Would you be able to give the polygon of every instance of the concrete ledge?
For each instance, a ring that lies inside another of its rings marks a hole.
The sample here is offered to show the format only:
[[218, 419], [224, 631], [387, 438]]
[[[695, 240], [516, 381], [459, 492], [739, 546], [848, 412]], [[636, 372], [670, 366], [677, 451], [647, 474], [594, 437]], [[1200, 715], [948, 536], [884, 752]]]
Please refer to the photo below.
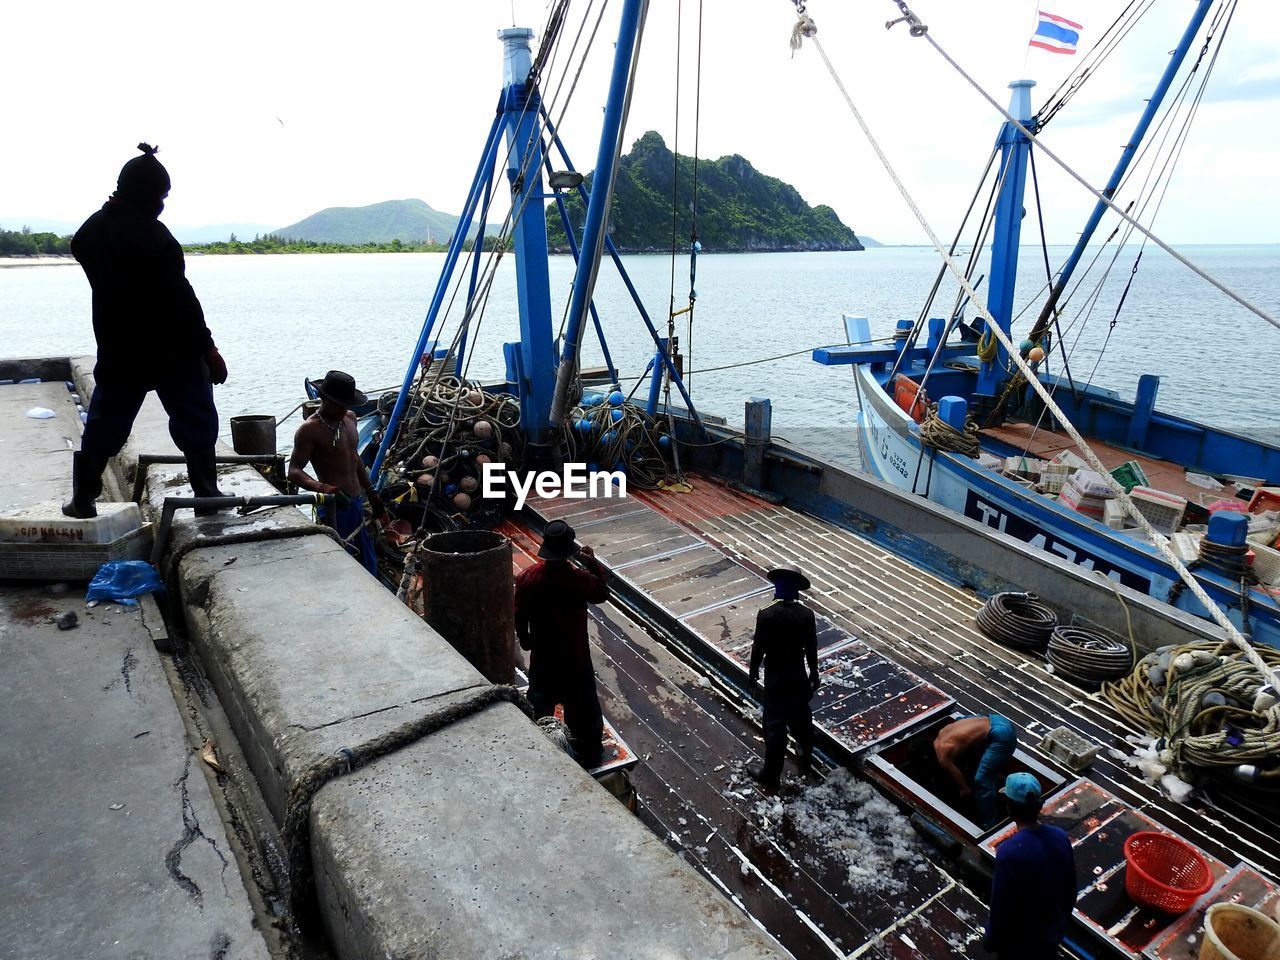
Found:
[[273, 816], [281, 822], [290, 785], [309, 767], [343, 747], [359, 745], [436, 709], [451, 696], [488, 684], [474, 668], [331, 540], [317, 536], [206, 548], [193, 551], [180, 563], [179, 574], [190, 638], [232, 724]]
[[512, 706], [502, 703], [322, 788], [313, 804], [311, 836], [317, 891], [334, 945], [341, 957], [454, 958], [553, 958], [626, 957], [630, 960], [751, 960], [788, 955], [635, 818], [580, 771]]

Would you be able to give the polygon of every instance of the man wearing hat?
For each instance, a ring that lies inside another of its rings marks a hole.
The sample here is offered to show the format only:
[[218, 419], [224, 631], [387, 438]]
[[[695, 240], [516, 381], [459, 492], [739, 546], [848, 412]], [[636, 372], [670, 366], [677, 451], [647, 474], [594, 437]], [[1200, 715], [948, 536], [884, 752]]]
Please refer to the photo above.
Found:
[[799, 601], [799, 592], [810, 587], [809, 580], [799, 571], [788, 567], [770, 570], [766, 576], [775, 586], [775, 601], [758, 612], [751, 653], [749, 673], [752, 684], [757, 682], [762, 663], [764, 667], [763, 727], [765, 743], [765, 757], [763, 765], [748, 767], [748, 774], [768, 791], [778, 789], [785, 760], [788, 732], [796, 738], [802, 769], [807, 771], [811, 765], [813, 745], [812, 715], [809, 702], [820, 683], [817, 661], [816, 624], [814, 613]]
[[1001, 793], [1018, 830], [997, 847], [989, 917], [983, 944], [1003, 960], [1048, 960], [1058, 955], [1058, 947], [1066, 933], [1078, 891], [1074, 857], [1068, 835], [1058, 827], [1038, 822], [1043, 797], [1040, 782], [1030, 773], [1018, 772], [1008, 775]]
[[[587, 770], [600, 765], [602, 757], [603, 718], [596, 687], [587, 631], [587, 604], [602, 604], [609, 599], [608, 573], [589, 547], [577, 545], [573, 528], [562, 520], [553, 520], [546, 526], [538, 555], [541, 561], [518, 575], [515, 585], [515, 624], [520, 647], [529, 652], [529, 697], [537, 718], [554, 715], [555, 705], [560, 704], [572, 740], [574, 755]], [[582, 567], [570, 562], [575, 556], [581, 560]]]
[[225, 383], [228, 371], [206, 324], [201, 306], [186, 277], [182, 248], [158, 218], [170, 188], [170, 177], [149, 144], [138, 144], [142, 154], [124, 164], [113, 196], [78, 229], [71, 242], [72, 253], [83, 269], [92, 289], [92, 318], [97, 347], [95, 386], [90, 402], [80, 450], [73, 454], [73, 496], [62, 508], [69, 517], [96, 517], [95, 503], [108, 460], [123, 448], [148, 392], [155, 391], [168, 415], [170, 435], [185, 457], [190, 484], [197, 496], [218, 496], [215, 454], [219, 423], [211, 385]]
[[[376, 553], [365, 523], [363, 494], [367, 494], [374, 516], [379, 517], [386, 513], [381, 499], [373, 489], [368, 470], [359, 455], [357, 420], [350, 408], [366, 403], [366, 395], [357, 389], [354, 379], [347, 373], [331, 369], [320, 383], [307, 381], [321, 400], [320, 409], [302, 423], [295, 433], [294, 444], [289, 463], [288, 478], [300, 488], [324, 494], [329, 498], [318, 508], [319, 520], [333, 527], [351, 551], [372, 574], [378, 575]], [[309, 464], [315, 469], [316, 479], [305, 471]]]

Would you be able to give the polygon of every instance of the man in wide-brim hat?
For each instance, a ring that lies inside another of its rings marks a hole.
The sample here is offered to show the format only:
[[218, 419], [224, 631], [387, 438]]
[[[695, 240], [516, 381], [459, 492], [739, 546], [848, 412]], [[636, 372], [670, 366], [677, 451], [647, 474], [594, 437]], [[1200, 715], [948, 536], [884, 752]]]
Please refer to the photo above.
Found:
[[[349, 549], [371, 573], [377, 575], [376, 553], [365, 523], [364, 498], [366, 494], [375, 517], [381, 517], [386, 510], [373, 487], [369, 473], [358, 452], [358, 431], [356, 419], [350, 408], [364, 404], [368, 398], [356, 388], [355, 379], [343, 371], [330, 370], [321, 382], [307, 381], [321, 399], [320, 409], [302, 423], [296, 432], [287, 476], [302, 489], [324, 494], [329, 498], [317, 510], [320, 521], [334, 527]], [[313, 478], [305, 470], [311, 465], [317, 475]]]
[[765, 574], [775, 587], [775, 601], [758, 612], [750, 660], [750, 680], [756, 684], [762, 665], [764, 670], [763, 724], [765, 755], [763, 765], [748, 767], [748, 774], [769, 792], [779, 788], [785, 760], [788, 733], [796, 739], [802, 769], [807, 772], [811, 767], [814, 736], [810, 700], [821, 682], [817, 664], [816, 621], [813, 612], [799, 600], [799, 593], [811, 586], [806, 576], [795, 568], [776, 568]]
[[[522, 648], [529, 652], [529, 697], [537, 718], [553, 715], [557, 704], [562, 705], [575, 756], [587, 770], [599, 766], [602, 756], [603, 718], [598, 696], [587, 633], [587, 604], [605, 603], [610, 597], [606, 571], [589, 546], [578, 546], [574, 529], [563, 520], [554, 520], [546, 526], [538, 553], [540, 561], [517, 577], [515, 587], [515, 616], [517, 637]], [[581, 567], [570, 562], [575, 557], [581, 560]]]

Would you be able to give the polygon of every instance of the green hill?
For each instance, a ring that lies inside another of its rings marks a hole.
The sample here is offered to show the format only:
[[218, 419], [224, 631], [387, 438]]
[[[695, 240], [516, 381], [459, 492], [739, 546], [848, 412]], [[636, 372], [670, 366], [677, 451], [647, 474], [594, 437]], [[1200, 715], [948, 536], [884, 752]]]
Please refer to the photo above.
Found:
[[[757, 171], [744, 157], [733, 155], [714, 160], [699, 160], [698, 233], [704, 252], [863, 250], [858, 238], [827, 205], [810, 207], [792, 186]], [[673, 155], [659, 134], [651, 130], [640, 137], [620, 162], [610, 222], [610, 236], [620, 249], [635, 252], [671, 250]], [[679, 243], [686, 243], [690, 232], [694, 159], [683, 155], [678, 158], [678, 206], [680, 213], [675, 232]], [[557, 252], [567, 252], [568, 246], [559, 216], [552, 207], [548, 212], [548, 241]], [[579, 238], [586, 207], [576, 195], [569, 201], [570, 219]]]
[[271, 231], [275, 235], [297, 240], [346, 244], [389, 243], [397, 239], [404, 243], [448, 243], [457, 224], [458, 217], [435, 210], [419, 198], [387, 201], [362, 207], [329, 207], [294, 224]]

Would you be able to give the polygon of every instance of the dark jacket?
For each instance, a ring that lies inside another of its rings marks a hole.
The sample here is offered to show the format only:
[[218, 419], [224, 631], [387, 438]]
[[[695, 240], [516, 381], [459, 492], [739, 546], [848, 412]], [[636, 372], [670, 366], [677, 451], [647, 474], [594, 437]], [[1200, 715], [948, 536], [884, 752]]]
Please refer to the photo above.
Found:
[[984, 944], [1002, 960], [1053, 960], [1067, 930], [1078, 889], [1073, 853], [1068, 836], [1061, 828], [1047, 824], [1036, 824], [1019, 830], [997, 848], [989, 918]]
[[93, 326], [98, 348], [98, 363], [94, 373], [99, 381], [147, 382], [174, 360], [204, 356], [214, 345], [197, 297], [186, 278], [183, 251], [168, 229], [146, 210], [114, 198], [86, 220], [71, 240], [71, 251], [84, 270], [92, 289]]
[[530, 670], [590, 675], [592, 669], [587, 631], [587, 603], [604, 603], [609, 597], [606, 568], [592, 558], [583, 569], [567, 561], [540, 562], [518, 575], [515, 586], [515, 628], [521, 647], [530, 652]]
[[[757, 676], [763, 662], [766, 691], [782, 694], [803, 693], [807, 696], [810, 686], [810, 678], [818, 676], [815, 616], [810, 609], [798, 601], [774, 601], [758, 612], [750, 660], [750, 673], [753, 679]], [[805, 670], [806, 660], [808, 664], [808, 677]]]

